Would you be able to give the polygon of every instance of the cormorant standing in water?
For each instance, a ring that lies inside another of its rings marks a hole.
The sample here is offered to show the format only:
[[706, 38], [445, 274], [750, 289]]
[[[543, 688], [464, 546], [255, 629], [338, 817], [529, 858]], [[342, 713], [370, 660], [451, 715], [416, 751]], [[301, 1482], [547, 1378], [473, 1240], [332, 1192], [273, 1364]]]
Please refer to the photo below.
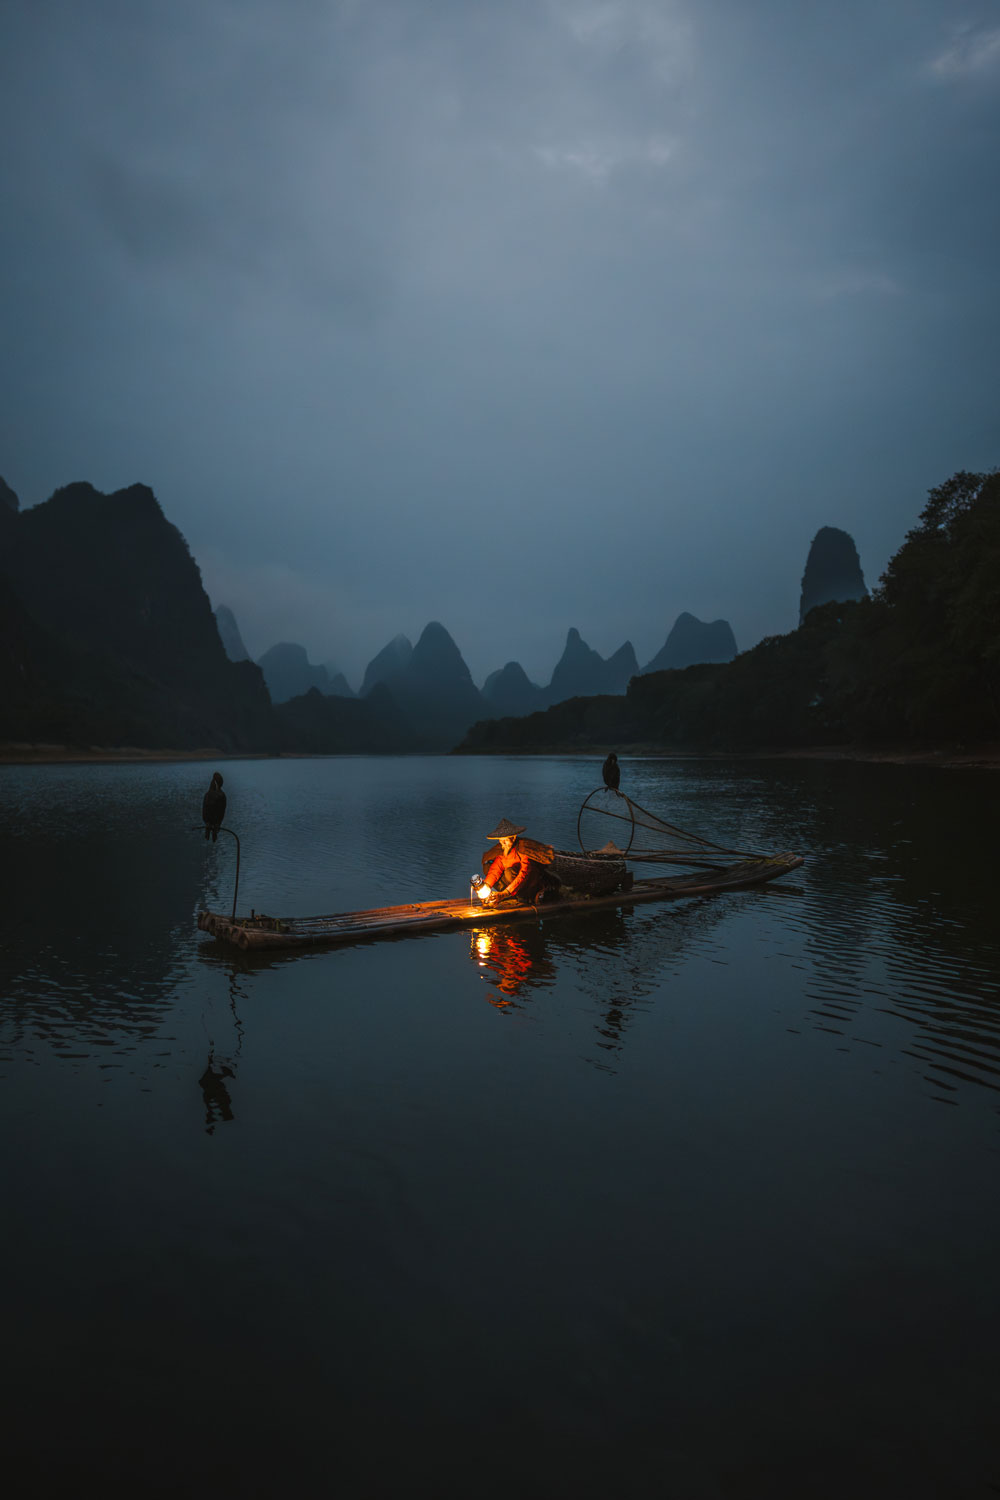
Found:
[[202, 815], [205, 826], [205, 840], [211, 837], [213, 841], [217, 841], [217, 834], [225, 815], [227, 803], [226, 794], [222, 791], [223, 777], [219, 772], [214, 772], [209, 788], [204, 797], [202, 807]]
[[620, 783], [620, 768], [617, 761], [617, 755], [612, 750], [607, 757], [602, 768], [602, 772], [604, 783], [609, 789], [618, 791]]

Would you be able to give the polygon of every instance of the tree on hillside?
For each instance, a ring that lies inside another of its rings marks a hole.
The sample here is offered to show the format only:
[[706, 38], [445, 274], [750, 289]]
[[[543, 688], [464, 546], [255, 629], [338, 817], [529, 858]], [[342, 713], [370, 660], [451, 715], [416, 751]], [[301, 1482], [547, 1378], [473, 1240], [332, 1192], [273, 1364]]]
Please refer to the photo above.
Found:
[[850, 640], [843, 645], [854, 661], [842, 678], [853, 676], [855, 684], [848, 712], [856, 732], [934, 738], [992, 735], [1000, 731], [1000, 473], [995, 470], [985, 474], [961, 471], [931, 492], [919, 520], [889, 564], [871, 600], [856, 611]]

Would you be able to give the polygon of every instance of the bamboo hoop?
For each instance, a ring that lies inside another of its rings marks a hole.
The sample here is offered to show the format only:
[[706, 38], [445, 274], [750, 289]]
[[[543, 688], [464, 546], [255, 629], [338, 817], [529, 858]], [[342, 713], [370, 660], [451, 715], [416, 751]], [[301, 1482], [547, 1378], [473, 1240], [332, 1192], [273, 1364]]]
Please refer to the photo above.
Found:
[[[591, 792], [582, 804], [578, 815], [577, 830], [578, 843], [583, 854], [589, 854], [582, 840], [581, 826], [583, 814], [588, 807], [594, 797], [609, 791], [607, 787], [600, 787]], [[628, 844], [621, 852], [623, 856], [628, 854], [635, 836], [635, 818], [632, 804], [629, 798], [622, 793], [618, 793], [618, 797], [625, 803], [629, 810], [630, 834]], [[603, 808], [599, 810], [601, 815], [616, 818], [626, 821], [622, 814], [615, 812], [610, 812]]]

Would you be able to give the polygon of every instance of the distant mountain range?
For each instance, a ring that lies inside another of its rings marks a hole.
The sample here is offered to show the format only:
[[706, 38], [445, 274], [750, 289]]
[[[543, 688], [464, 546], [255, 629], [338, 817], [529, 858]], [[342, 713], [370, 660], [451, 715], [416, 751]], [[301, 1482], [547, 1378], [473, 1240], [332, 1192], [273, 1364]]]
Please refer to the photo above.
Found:
[[[605, 660], [583, 640], [577, 628], [569, 629], [565, 645], [547, 688], [531, 682], [518, 662], [510, 662], [490, 675], [478, 691], [456, 644], [442, 624], [430, 621], [415, 647], [405, 635], [397, 635], [378, 652], [365, 669], [359, 699], [368, 700], [377, 686], [385, 689], [389, 700], [382, 699], [378, 739], [385, 738], [389, 702], [396, 707], [399, 736], [413, 748], [447, 748], [460, 741], [471, 724], [492, 718], [519, 717], [576, 697], [624, 694], [631, 678], [641, 673], [630, 641]], [[273, 703], [283, 709], [282, 718], [314, 742], [331, 733], [339, 741], [361, 717], [352, 718], [319, 702], [315, 696], [349, 698], [354, 696], [342, 673], [310, 663], [304, 646], [285, 642], [273, 646], [258, 659]], [[731, 629], [724, 620], [705, 625], [686, 612], [678, 618], [663, 648], [646, 671], [661, 670], [663, 665], [686, 666], [692, 661], [729, 661], [737, 652]], [[223, 641], [243, 644], [231, 611], [222, 605], [216, 612]], [[286, 713], [284, 705], [307, 694], [311, 702]], [[366, 733], [376, 731], [365, 719]]]
[[305, 648], [295, 643], [278, 643], [260, 657], [257, 664], [263, 673], [272, 702], [279, 704], [306, 693], [314, 687], [327, 696], [351, 698], [355, 696], [341, 672], [324, 665], [314, 665], [309, 662]]
[[[396, 636], [367, 664], [359, 696], [365, 699], [379, 682], [387, 686], [401, 707], [419, 702], [421, 713], [444, 692], [450, 716], [457, 717], [475, 708], [481, 717], [520, 716], [574, 697], [624, 693], [632, 676], [698, 663], [730, 661], [738, 651], [729, 623], [721, 620], [706, 625], [687, 612], [680, 614], [659, 653], [641, 671], [630, 641], [605, 660], [583, 640], [577, 628], [569, 628], [564, 649], [546, 688], [532, 682], [516, 660], [489, 674], [477, 698], [471, 676], [452, 638], [439, 622], [430, 622], [415, 649], [405, 634]], [[287, 642], [274, 645], [257, 660], [276, 705], [316, 688], [326, 696], [354, 697], [348, 682], [336, 668], [311, 664], [304, 646]], [[246, 653], [231, 609], [219, 605], [215, 613], [224, 645], [234, 661]]]
[[[737, 651], [728, 622], [703, 623], [687, 612], [678, 616], [660, 652], [641, 671], [630, 641], [605, 660], [571, 627], [547, 687], [532, 683], [518, 662], [508, 662], [477, 688], [457, 645], [440, 621], [429, 622], [415, 645], [398, 634], [368, 663], [358, 697], [334, 664], [312, 664], [302, 644], [279, 642], [252, 663], [231, 608], [223, 604], [212, 612], [198, 569], [180, 533], [167, 521], [151, 490], [139, 484], [106, 496], [85, 483], [68, 485], [42, 504], [22, 513], [16, 494], [0, 478], [0, 740], [186, 749], [336, 751], [449, 749], [478, 721], [523, 716], [575, 698], [624, 694], [632, 678], [667, 669], [730, 661]], [[812, 545], [802, 592], [857, 587], [861, 568], [852, 573], [844, 541], [858, 558], [847, 534], [824, 527]]]
[[731, 661], [737, 654], [736, 642], [729, 622], [720, 619], [706, 625], [688, 612], [683, 612], [676, 620], [662, 648], [642, 670], [641, 675], [668, 669], [683, 669], [689, 666], [704, 663], [721, 663]]

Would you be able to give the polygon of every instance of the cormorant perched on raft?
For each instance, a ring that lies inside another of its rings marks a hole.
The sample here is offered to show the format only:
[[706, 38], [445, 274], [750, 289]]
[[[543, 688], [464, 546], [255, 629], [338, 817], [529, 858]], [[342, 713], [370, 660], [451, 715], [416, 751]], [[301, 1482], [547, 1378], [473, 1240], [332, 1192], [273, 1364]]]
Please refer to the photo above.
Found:
[[609, 789], [618, 791], [620, 783], [620, 768], [617, 761], [617, 755], [612, 750], [607, 757], [602, 768], [603, 781]]
[[227, 803], [226, 794], [222, 791], [223, 777], [219, 772], [214, 772], [209, 788], [204, 797], [202, 807], [202, 815], [205, 826], [205, 840], [211, 837], [213, 841], [217, 841], [217, 834], [225, 815]]

